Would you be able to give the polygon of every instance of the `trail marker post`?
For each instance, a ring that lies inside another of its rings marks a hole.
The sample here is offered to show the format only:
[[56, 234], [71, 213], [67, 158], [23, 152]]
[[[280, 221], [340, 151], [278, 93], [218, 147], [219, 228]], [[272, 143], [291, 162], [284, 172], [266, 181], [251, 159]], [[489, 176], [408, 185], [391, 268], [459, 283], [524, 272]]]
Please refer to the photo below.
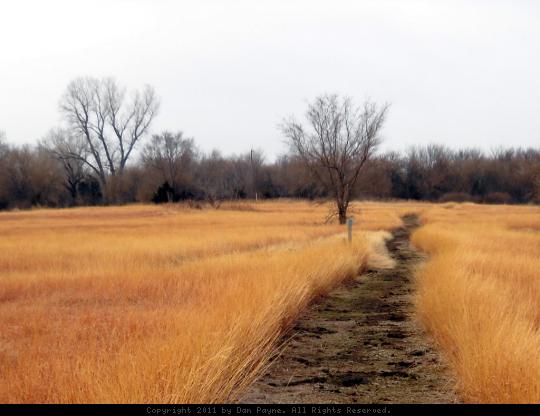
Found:
[[352, 231], [354, 222], [354, 218], [353, 217], [349, 217], [348, 219], [347, 217], [347, 224], [348, 238], [348, 242], [351, 243], [352, 243]]

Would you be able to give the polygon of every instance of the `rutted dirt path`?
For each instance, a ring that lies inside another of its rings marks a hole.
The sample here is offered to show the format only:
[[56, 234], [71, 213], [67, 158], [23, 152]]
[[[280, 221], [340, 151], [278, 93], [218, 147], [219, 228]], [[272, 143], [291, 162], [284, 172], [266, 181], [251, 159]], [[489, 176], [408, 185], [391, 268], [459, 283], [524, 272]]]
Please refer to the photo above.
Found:
[[420, 255], [409, 245], [409, 236], [412, 229], [417, 226], [417, 217], [407, 216], [403, 218], [405, 227], [393, 231], [393, 238], [386, 245], [397, 264], [394, 269], [371, 271], [344, 284], [310, 307], [293, 328], [292, 338], [264, 375], [254, 383], [241, 400], [246, 403], [447, 403], [458, 401], [452, 389], [453, 384], [438, 354], [432, 347], [413, 315], [412, 294], [413, 289], [412, 274], [413, 267], [420, 261]]

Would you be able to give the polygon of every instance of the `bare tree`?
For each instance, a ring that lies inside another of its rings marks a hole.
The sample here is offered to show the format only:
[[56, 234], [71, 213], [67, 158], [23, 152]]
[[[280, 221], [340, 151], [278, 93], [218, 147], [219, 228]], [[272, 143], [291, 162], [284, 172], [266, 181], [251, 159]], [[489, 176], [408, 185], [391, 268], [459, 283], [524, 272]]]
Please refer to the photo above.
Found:
[[250, 197], [256, 200], [258, 199], [258, 187], [260, 180], [261, 172], [264, 162], [265, 157], [262, 150], [255, 150], [251, 149], [249, 154], [250, 174], [249, 181], [251, 194]]
[[61, 164], [63, 168], [65, 176], [64, 186], [69, 193], [74, 203], [76, 201], [78, 193], [78, 187], [85, 177], [86, 173], [85, 171], [86, 161], [89, 157], [88, 146], [83, 136], [71, 134], [70, 130], [58, 128], [52, 129], [40, 143], [41, 147], [58, 160]]
[[209, 154], [203, 155], [199, 161], [196, 178], [197, 185], [210, 205], [217, 209], [225, 199], [231, 199], [245, 198], [247, 194], [247, 185], [246, 178], [249, 173], [249, 165], [246, 159], [237, 157], [229, 158], [225, 158], [219, 151], [215, 150]]
[[[60, 107], [74, 135], [80, 135], [85, 141], [87, 147], [85, 157], [81, 159], [98, 177], [102, 185], [106, 185], [108, 176], [121, 176], [125, 169], [126, 164], [133, 150], [138, 142], [147, 132], [158, 110], [159, 102], [153, 88], [147, 85], [143, 90], [134, 92], [130, 100], [126, 100], [126, 92], [124, 88], [119, 87], [115, 80], [111, 78], [98, 79], [94, 78], [78, 78], [70, 83], [60, 103]], [[74, 159], [82, 156], [73, 154]]]
[[168, 182], [171, 187], [176, 191], [182, 176], [186, 176], [196, 156], [197, 152], [193, 138], [185, 138], [182, 132], [174, 133], [164, 132], [157, 135], [153, 135], [151, 140], [144, 148], [142, 158], [146, 165], [159, 173], [164, 181]]
[[199, 164], [197, 178], [197, 182], [204, 194], [205, 198], [211, 206], [217, 209], [219, 208], [223, 200], [228, 196], [227, 175], [228, 161], [223, 157], [219, 151], [214, 150], [208, 155], [203, 155]]
[[380, 141], [379, 134], [387, 113], [388, 105], [379, 106], [371, 102], [366, 102], [360, 107], [356, 107], [349, 97], [341, 98], [334, 94], [318, 96], [309, 106], [306, 116], [308, 124], [307, 128], [293, 118], [284, 121], [281, 127], [291, 146], [326, 189], [335, 199], [340, 224], [345, 224], [347, 216], [347, 211], [355, 184], [365, 163], [373, 154]]

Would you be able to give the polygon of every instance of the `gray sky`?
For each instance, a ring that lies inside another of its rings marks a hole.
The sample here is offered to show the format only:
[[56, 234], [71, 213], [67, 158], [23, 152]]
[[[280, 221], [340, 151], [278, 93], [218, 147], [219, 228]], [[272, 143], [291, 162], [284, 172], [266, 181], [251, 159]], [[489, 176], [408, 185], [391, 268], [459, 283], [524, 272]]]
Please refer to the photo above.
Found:
[[32, 143], [61, 122], [57, 103], [69, 81], [78, 76], [111, 76], [132, 89], [148, 83], [155, 87], [163, 105], [152, 131], [181, 129], [204, 149], [218, 148], [229, 154], [259, 147], [270, 157], [284, 150], [283, 140], [276, 126], [287, 114], [303, 115], [307, 101], [324, 91], [352, 95], [359, 102], [366, 98], [392, 104], [384, 134], [384, 148], [401, 150], [412, 144], [443, 143], [452, 146], [475, 146], [487, 149], [501, 145], [540, 146], [540, 2], [531, 1], [343, 0], [324, 1], [308, 0], [195, 0], [191, 1], [143, 0], [53, 0], [43, 1], [17, 0], [0, 2], [0, 130], [6, 131], [9, 142]]

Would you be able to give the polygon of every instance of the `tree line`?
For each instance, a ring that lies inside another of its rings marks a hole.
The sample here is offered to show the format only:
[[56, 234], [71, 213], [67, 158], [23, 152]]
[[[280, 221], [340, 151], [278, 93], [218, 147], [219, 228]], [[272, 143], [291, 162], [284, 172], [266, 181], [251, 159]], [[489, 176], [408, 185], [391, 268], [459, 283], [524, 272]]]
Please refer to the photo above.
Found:
[[27, 208], [34, 206], [61, 207], [85, 205], [188, 201], [196, 206], [204, 202], [216, 208], [226, 199], [293, 198], [332, 198], [336, 203], [336, 215], [344, 222], [349, 201], [353, 198], [404, 199], [435, 201], [469, 201], [491, 203], [535, 203], [540, 201], [540, 149], [498, 149], [486, 152], [476, 149], [453, 149], [440, 145], [416, 146], [404, 152], [375, 153], [380, 140], [379, 134], [389, 107], [368, 102], [356, 107], [351, 99], [330, 95], [321, 96], [308, 106], [305, 124], [288, 117], [280, 127], [290, 146], [290, 150], [273, 161], [268, 161], [261, 150], [251, 149], [240, 155], [226, 156], [218, 151], [202, 152], [192, 138], [179, 131], [149, 135], [151, 124], [159, 109], [159, 99], [150, 86], [129, 94], [114, 79], [79, 78], [69, 84], [59, 104], [65, 124], [51, 130], [34, 145], [13, 146], [0, 131], [0, 209]]
[[[198, 149], [194, 140], [179, 133], [164, 132], [152, 136], [137, 161], [125, 167], [121, 175], [111, 176], [102, 184], [96, 174], [79, 163], [62, 158], [45, 144], [17, 146], [7, 144], [6, 140], [0, 140], [0, 209], [27, 208], [32, 206], [63, 207], [82, 205], [115, 204], [138, 202], [150, 202], [205, 201], [217, 208], [223, 200], [251, 198], [331, 198], [331, 194], [305, 165], [299, 156], [292, 154], [280, 156], [275, 162], [267, 162], [262, 152], [254, 151], [235, 156], [225, 156], [218, 151], [203, 153]], [[476, 150], [454, 150], [438, 145], [411, 148], [403, 154], [392, 152], [374, 156], [366, 162], [357, 182], [351, 192], [353, 198], [406, 199], [433, 201], [467, 201], [493, 203], [537, 203], [540, 199], [540, 151], [533, 149], [501, 149], [486, 153]]]

